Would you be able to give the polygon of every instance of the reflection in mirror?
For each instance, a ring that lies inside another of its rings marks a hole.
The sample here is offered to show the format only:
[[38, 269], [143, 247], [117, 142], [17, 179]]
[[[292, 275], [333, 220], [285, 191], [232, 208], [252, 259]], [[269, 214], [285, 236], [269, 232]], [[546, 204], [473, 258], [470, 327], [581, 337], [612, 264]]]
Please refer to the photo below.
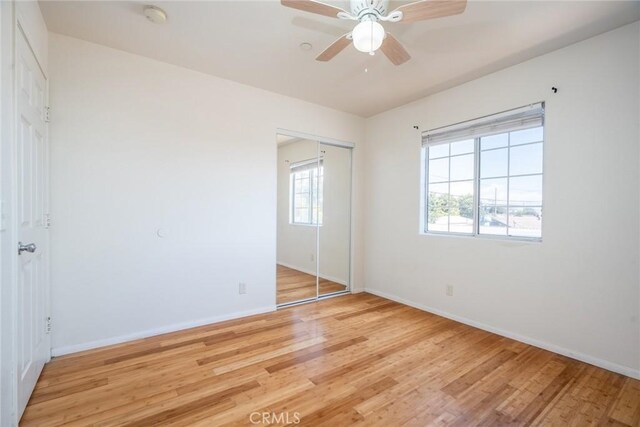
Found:
[[351, 183], [351, 149], [319, 143], [319, 155], [322, 160], [324, 176], [323, 181], [323, 189], [321, 198], [323, 211], [322, 224], [318, 227], [319, 239], [319, 295], [325, 295], [344, 291], [349, 289], [350, 268], [350, 255]]
[[284, 304], [317, 298], [317, 224], [322, 223], [322, 215], [321, 198], [318, 194], [322, 187], [322, 163], [318, 161], [317, 142], [283, 135], [278, 135], [277, 208], [277, 277], [276, 283], [277, 293], [276, 304]]

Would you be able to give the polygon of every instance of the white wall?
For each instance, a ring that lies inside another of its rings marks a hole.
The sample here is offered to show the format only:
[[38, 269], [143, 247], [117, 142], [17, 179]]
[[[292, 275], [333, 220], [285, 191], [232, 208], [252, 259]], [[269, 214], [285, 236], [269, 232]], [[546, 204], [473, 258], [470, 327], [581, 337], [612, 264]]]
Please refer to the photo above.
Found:
[[19, 22], [43, 70], [47, 73], [48, 65], [48, 33], [38, 3], [34, 1], [0, 1], [0, 190], [1, 219], [0, 224], [0, 310], [0, 425], [5, 426], [17, 425], [17, 411], [16, 356], [15, 311], [17, 303], [16, 275], [17, 257], [16, 250], [17, 240], [13, 224], [16, 217], [14, 202], [16, 196], [14, 131], [15, 108], [13, 92], [14, 84], [14, 34], [16, 30], [16, 22]]
[[[366, 289], [541, 345], [631, 375], [640, 376], [639, 208], [640, 24], [635, 23], [368, 119], [366, 125], [365, 182], [365, 277]], [[495, 113], [537, 101], [546, 101], [543, 242], [538, 244], [464, 238], [419, 235], [420, 153], [420, 134], [412, 128], [414, 124], [425, 130]], [[446, 284], [454, 285], [454, 297], [445, 296]], [[550, 91], [553, 85], [560, 89], [555, 95]]]
[[[276, 128], [282, 128], [359, 143], [363, 140], [364, 121], [357, 117], [221, 79], [64, 36], [50, 34], [52, 178], [52, 290], [54, 355], [196, 323], [272, 309], [275, 303], [276, 223]], [[356, 283], [360, 283], [362, 260], [356, 258]], [[247, 283], [247, 295], [238, 295], [238, 281]], [[166, 231], [164, 239], [155, 234], [159, 228]], [[356, 186], [361, 174], [356, 171]]]
[[320, 145], [323, 158], [323, 221], [320, 227], [290, 224], [290, 164], [314, 158], [318, 156], [318, 145], [316, 141], [302, 140], [295, 141], [278, 147], [278, 176], [277, 189], [278, 193], [277, 232], [277, 260], [279, 264], [315, 275], [319, 259], [319, 275], [323, 278], [346, 285], [349, 283], [350, 215], [351, 190], [350, 185], [351, 178], [350, 149], [336, 146]]

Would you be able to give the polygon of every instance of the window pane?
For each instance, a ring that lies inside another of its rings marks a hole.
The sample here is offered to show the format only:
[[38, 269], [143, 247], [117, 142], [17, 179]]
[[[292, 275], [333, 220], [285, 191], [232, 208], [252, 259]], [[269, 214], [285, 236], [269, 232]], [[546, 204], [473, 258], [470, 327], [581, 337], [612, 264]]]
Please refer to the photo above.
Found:
[[515, 145], [533, 142], [539, 142], [543, 141], [543, 127], [538, 127], [529, 129], [513, 132], [511, 132], [510, 139], [510, 143], [512, 146]]
[[465, 154], [474, 152], [474, 148], [475, 142], [473, 139], [463, 141], [451, 143], [451, 155]]
[[[468, 218], [458, 215], [451, 214], [449, 217], [449, 231], [452, 233], [465, 233], [469, 234], [473, 233], [473, 218]], [[459, 202], [452, 201], [454, 205]]]
[[481, 138], [481, 150], [485, 150], [495, 148], [507, 147], [509, 141], [508, 137], [508, 133], [504, 133], [502, 134], [494, 135]]
[[294, 214], [294, 222], [299, 223], [309, 223], [309, 213], [308, 209], [300, 209], [296, 208]]
[[482, 179], [480, 185], [480, 204], [487, 207], [498, 206], [507, 206], [507, 178], [498, 178], [496, 179]]
[[480, 205], [479, 233], [489, 235], [507, 235], [506, 218], [507, 208], [504, 206], [481, 206]]
[[441, 182], [449, 180], [449, 158], [447, 158], [429, 161], [429, 182]]
[[322, 225], [323, 217], [323, 168], [320, 168], [320, 174], [317, 178], [317, 188], [314, 188], [314, 205], [316, 206], [313, 213], [314, 214], [313, 223], [314, 224]]
[[298, 172], [294, 175], [296, 175], [296, 179], [309, 179], [310, 175], [310, 170], [306, 170]]
[[295, 179], [294, 184], [295, 188], [294, 189], [295, 193], [308, 193], [309, 191], [309, 179]]
[[296, 209], [301, 208], [305, 208], [305, 209], [309, 207], [309, 200], [308, 195], [296, 195], [295, 198], [295, 207]]
[[428, 223], [427, 226], [427, 231], [446, 232], [448, 232], [448, 217], [446, 216], [440, 218], [433, 223]]
[[474, 182], [472, 181], [455, 182], [450, 184], [450, 215], [458, 215], [465, 218], [473, 219], [473, 204]]
[[501, 149], [481, 152], [480, 167], [480, 177], [483, 178], [506, 176], [508, 167], [508, 150], [506, 149]]
[[429, 157], [430, 159], [442, 157], [445, 157], [449, 155], [449, 144], [441, 144], [439, 145], [429, 146], [428, 151]]
[[470, 181], [452, 182], [450, 185], [450, 194], [453, 196], [473, 196], [473, 180], [468, 180]]
[[473, 181], [468, 181], [451, 183], [450, 188], [449, 211], [449, 231], [460, 233], [473, 233]]
[[450, 158], [450, 180], [453, 181], [473, 179], [474, 175], [474, 158], [473, 154], [469, 154]]
[[510, 178], [509, 185], [509, 206], [512, 208], [530, 206], [538, 206], [542, 205], [542, 178], [541, 174], [536, 176], [533, 176]]
[[543, 154], [542, 151], [542, 143], [541, 143], [513, 147], [510, 150], [510, 175], [518, 175], [542, 173]]
[[316, 177], [315, 172], [314, 170], [313, 178], [311, 181], [311, 197], [314, 204], [316, 203], [319, 188], [318, 185], [318, 177]]
[[317, 196], [317, 200], [319, 208], [320, 207], [322, 207], [323, 197], [323, 178], [324, 177], [320, 176], [317, 181], [317, 188], [314, 188], [314, 195]]
[[542, 209], [539, 207], [528, 207], [524, 208], [509, 208], [509, 235], [513, 236], [539, 238], [541, 237]]
[[428, 211], [427, 215], [428, 219], [427, 230], [432, 231], [448, 231], [448, 214], [449, 210], [448, 205], [448, 197], [449, 199], [448, 189], [449, 185], [446, 183], [442, 184], [429, 184], [428, 205]]

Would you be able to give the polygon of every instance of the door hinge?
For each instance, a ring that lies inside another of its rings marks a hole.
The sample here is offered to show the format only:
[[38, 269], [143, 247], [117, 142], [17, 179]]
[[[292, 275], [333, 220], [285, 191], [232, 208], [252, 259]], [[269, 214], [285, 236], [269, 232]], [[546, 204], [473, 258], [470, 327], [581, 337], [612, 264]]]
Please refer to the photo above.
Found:
[[44, 225], [47, 229], [48, 228], [51, 226], [51, 215], [47, 213], [44, 217]]
[[51, 333], [52, 324], [51, 323], [51, 318], [49, 315], [46, 320], [46, 333], [49, 334]]
[[44, 109], [44, 121], [47, 123], [51, 122], [50, 121], [50, 107], [48, 106], [47, 105]]

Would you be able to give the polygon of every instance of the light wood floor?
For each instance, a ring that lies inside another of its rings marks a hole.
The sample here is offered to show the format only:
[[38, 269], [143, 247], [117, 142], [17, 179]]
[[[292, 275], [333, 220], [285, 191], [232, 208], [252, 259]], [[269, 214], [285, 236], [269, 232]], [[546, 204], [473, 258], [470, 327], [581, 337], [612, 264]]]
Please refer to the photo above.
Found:
[[[277, 264], [277, 278], [276, 282], [277, 292], [277, 304], [287, 303], [316, 297], [316, 276], [312, 275]], [[346, 286], [320, 277], [319, 284], [320, 295], [347, 290]]]
[[640, 381], [636, 380], [368, 294], [356, 294], [288, 308], [275, 312], [206, 326], [60, 358], [47, 365], [23, 417], [22, 425], [128, 425], [132, 426], [173, 425], [196, 426], [247, 425], [252, 412], [289, 413], [289, 421], [295, 421], [295, 412], [299, 413], [301, 425], [338, 427], [354, 425], [381, 426], [480, 425], [491, 426], [510, 425], [582, 426], [589, 425], [639, 426], [640, 420]]

